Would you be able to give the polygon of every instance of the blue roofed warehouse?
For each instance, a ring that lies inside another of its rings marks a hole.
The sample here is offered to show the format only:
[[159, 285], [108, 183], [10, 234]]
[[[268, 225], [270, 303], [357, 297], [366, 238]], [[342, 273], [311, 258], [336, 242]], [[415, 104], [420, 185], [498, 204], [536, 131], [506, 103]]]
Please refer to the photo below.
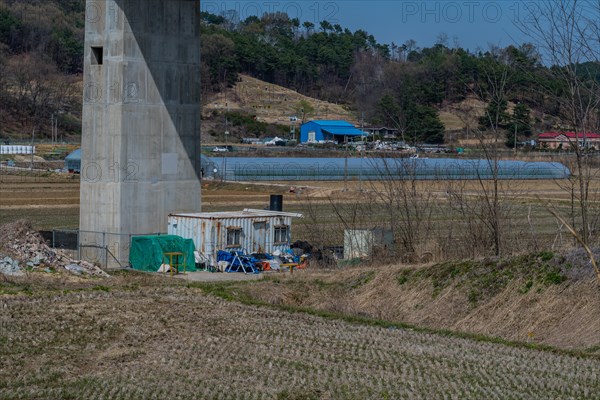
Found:
[[348, 122], [341, 120], [314, 120], [302, 124], [300, 130], [300, 143], [321, 143], [327, 141], [333, 141], [337, 143], [343, 143], [355, 140], [357, 138], [367, 136], [367, 134]]

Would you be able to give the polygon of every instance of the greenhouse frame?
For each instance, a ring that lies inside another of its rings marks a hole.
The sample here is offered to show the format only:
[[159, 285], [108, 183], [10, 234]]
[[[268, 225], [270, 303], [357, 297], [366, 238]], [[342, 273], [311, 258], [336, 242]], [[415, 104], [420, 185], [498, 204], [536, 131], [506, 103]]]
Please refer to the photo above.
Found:
[[234, 181], [289, 181], [366, 180], [401, 179], [428, 180], [451, 180], [490, 179], [497, 178], [503, 180], [553, 179], [567, 179], [570, 175], [569, 169], [559, 162], [531, 162], [512, 160], [499, 160], [496, 165], [492, 160], [479, 159], [417, 158], [260, 158], [228, 157], [226, 162], [222, 164], [227, 166], [225, 171], [221, 170], [220, 174], [224, 179]]

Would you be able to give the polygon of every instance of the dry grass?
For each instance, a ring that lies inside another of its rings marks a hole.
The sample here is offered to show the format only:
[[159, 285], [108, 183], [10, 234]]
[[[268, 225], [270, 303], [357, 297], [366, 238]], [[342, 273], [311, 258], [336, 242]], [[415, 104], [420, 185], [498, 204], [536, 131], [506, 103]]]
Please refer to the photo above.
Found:
[[440, 111], [438, 115], [446, 130], [457, 130], [464, 129], [466, 125], [458, 116], [451, 112], [447, 111]]
[[[142, 274], [119, 274], [113, 278], [84, 280], [67, 275], [30, 273], [26, 278], [5, 280], [0, 285], [0, 354], [3, 363], [0, 398], [249, 398], [314, 399], [416, 398], [592, 398], [599, 390], [597, 377], [598, 361], [408, 330], [384, 328], [226, 302], [180, 282]], [[269, 303], [410, 323], [421, 326], [495, 336], [513, 340], [581, 349], [598, 347], [600, 302], [598, 288], [584, 277], [554, 286], [536, 281], [528, 288], [529, 277], [521, 275], [492, 293], [490, 287], [470, 286], [461, 279], [447, 281], [417, 274], [427, 267], [417, 268], [403, 285], [399, 280], [407, 267], [391, 267], [297, 274], [292, 277], [236, 286], [232, 290]], [[343, 183], [307, 183], [304, 196], [286, 193], [286, 184], [276, 186], [214, 183], [204, 187], [205, 210], [267, 205], [268, 193], [284, 193], [286, 209], [302, 211], [307, 193], [316, 205], [323, 224], [333, 223], [329, 197], [341, 202], [354, 202], [356, 191], [344, 191]], [[13, 182], [0, 186], [0, 218], [20, 218], [11, 202], [26, 197], [32, 204], [17, 210], [34, 217], [38, 225], [59, 224], [70, 218], [59, 208], [49, 208], [51, 200], [78, 195], [77, 183], [48, 180]], [[520, 182], [530, 190], [554, 197], [561, 195], [552, 182]], [[445, 186], [438, 182], [418, 182], [421, 190], [443, 192]], [[511, 184], [515, 200], [526, 203], [532, 197]], [[46, 195], [33, 194], [36, 187], [41, 187]], [[480, 297], [472, 299], [470, 288]], [[476, 184], [469, 188], [476, 195]]]
[[473, 96], [461, 102], [444, 107], [439, 113], [439, 117], [447, 130], [453, 130], [464, 129], [468, 123], [470, 127], [477, 127], [478, 123], [478, 118], [484, 114], [485, 110], [486, 104]]
[[499, 260], [459, 261], [414, 267], [402, 266], [357, 267], [331, 271], [311, 271], [293, 276], [260, 282], [238, 288], [246, 295], [266, 303], [292, 306], [400, 322], [437, 329], [445, 329], [489, 336], [497, 336], [507, 340], [526, 342], [583, 350], [600, 345], [600, 321], [597, 317], [600, 312], [600, 294], [593, 270], [587, 263], [586, 255], [575, 252], [562, 256], [544, 252], [537, 255], [511, 257]]
[[127, 274], [104, 280], [83, 280], [76, 278], [30, 276], [19, 281], [3, 282], [0, 287], [5, 293], [11, 290], [18, 293], [0, 296], [0, 354], [2, 361], [1, 398], [126, 399], [202, 398], [207, 399], [406, 399], [422, 398], [501, 399], [593, 398], [600, 390], [597, 377], [600, 361], [422, 332], [327, 319], [303, 313], [295, 313], [225, 301], [169, 279]]
[[357, 125], [358, 117], [342, 106], [305, 96], [295, 91], [256, 79], [246, 75], [240, 75], [241, 81], [233, 88], [217, 94], [211, 101], [203, 106], [203, 114], [208, 115], [214, 111], [223, 111], [227, 110], [226, 102], [231, 110], [242, 110], [256, 115], [258, 120], [270, 123], [285, 125], [290, 125], [289, 117], [297, 115], [301, 119], [297, 109], [300, 101], [307, 101], [315, 110], [313, 114], [305, 116], [305, 120], [315, 119], [346, 120]]

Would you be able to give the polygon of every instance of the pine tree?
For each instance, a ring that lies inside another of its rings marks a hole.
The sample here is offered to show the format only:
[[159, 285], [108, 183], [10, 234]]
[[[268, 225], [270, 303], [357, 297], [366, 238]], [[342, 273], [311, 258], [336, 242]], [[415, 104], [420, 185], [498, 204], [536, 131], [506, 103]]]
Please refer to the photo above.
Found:
[[527, 138], [531, 136], [532, 132], [531, 126], [530, 109], [525, 104], [519, 103], [514, 107], [511, 119], [512, 126], [509, 126], [506, 133], [506, 141], [505, 143], [507, 147], [513, 147], [516, 141], [523, 137]]

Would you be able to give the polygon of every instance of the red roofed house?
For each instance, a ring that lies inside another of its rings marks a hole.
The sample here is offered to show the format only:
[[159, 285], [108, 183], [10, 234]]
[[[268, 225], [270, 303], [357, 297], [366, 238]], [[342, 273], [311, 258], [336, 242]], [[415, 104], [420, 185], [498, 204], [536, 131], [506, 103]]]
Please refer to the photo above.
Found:
[[538, 141], [540, 146], [546, 148], [553, 149], [557, 149], [561, 148], [566, 150], [573, 146], [578, 142], [580, 147], [583, 147], [585, 143], [587, 148], [596, 150], [600, 149], [600, 134], [594, 133], [585, 133], [565, 132], [548, 132], [538, 135]]

